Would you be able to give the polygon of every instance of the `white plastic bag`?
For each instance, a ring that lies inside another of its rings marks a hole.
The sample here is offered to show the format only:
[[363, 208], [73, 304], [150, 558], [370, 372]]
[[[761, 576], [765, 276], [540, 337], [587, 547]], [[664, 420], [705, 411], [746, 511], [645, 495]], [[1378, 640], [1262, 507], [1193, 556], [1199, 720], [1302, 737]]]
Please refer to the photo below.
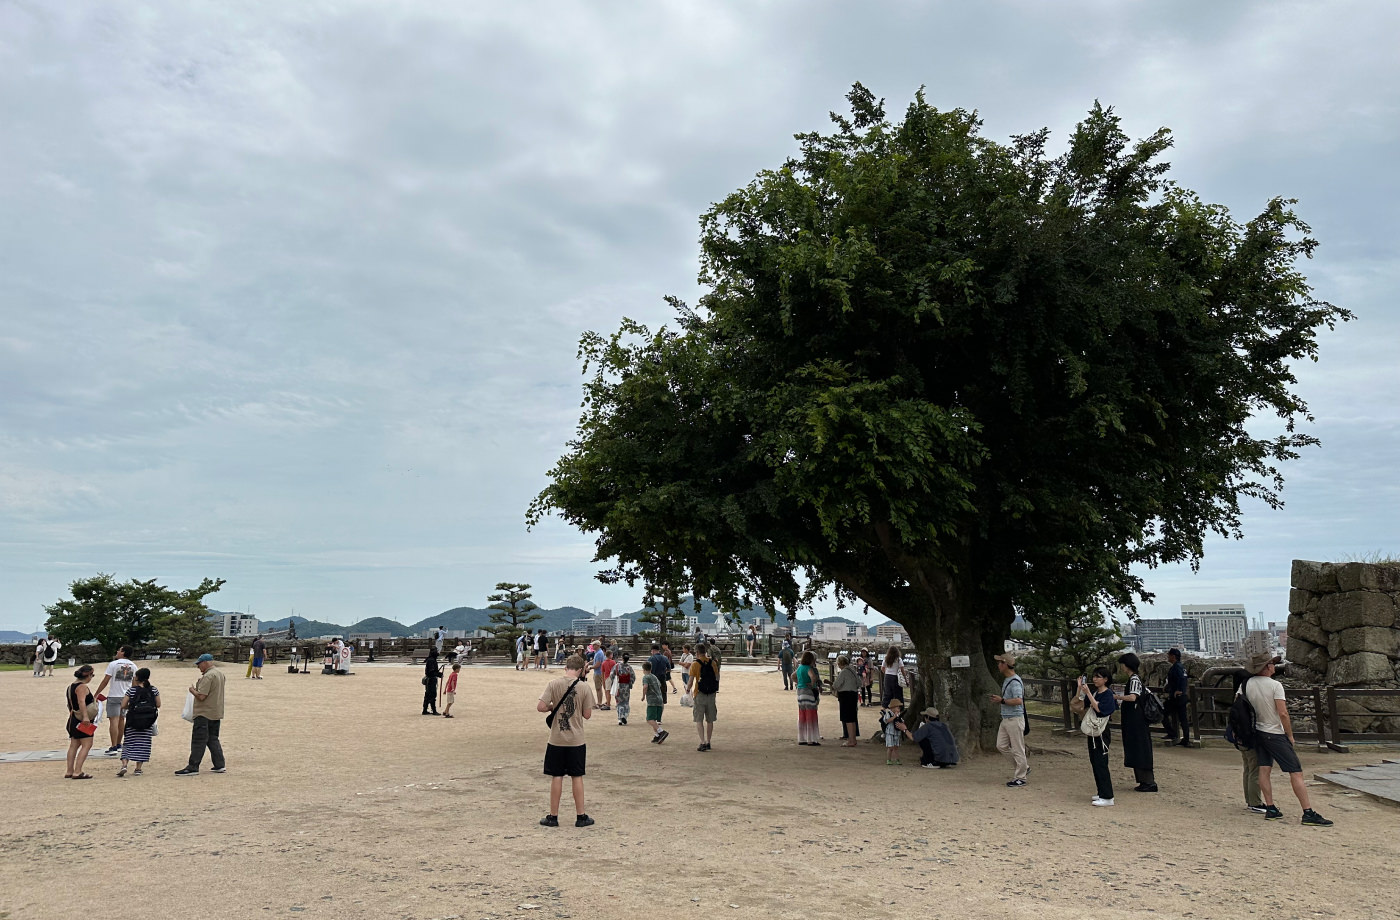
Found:
[[194, 722], [194, 707], [196, 700], [193, 692], [187, 692], [187, 696], [182, 711], [181, 716], [185, 721]]
[[693, 708], [693, 697], [688, 691], [680, 696], [680, 705], [684, 708]]

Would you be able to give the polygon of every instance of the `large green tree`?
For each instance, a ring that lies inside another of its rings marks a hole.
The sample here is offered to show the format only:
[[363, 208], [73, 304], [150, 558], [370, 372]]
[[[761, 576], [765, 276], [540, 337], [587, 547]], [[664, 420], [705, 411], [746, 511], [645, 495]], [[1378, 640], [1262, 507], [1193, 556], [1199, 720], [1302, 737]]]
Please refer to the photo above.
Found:
[[155, 580], [119, 582], [111, 574], [100, 574], [75, 581], [70, 585], [70, 597], [45, 608], [47, 614], [46, 629], [66, 643], [96, 640], [111, 654], [122, 644], [140, 648], [154, 641], [180, 648], [207, 650], [213, 636], [213, 627], [203, 600], [226, 583], [223, 579], [205, 579], [195, 588], [178, 590], [159, 585]]
[[[678, 326], [653, 332], [626, 320], [614, 335], [585, 334], [580, 349], [587, 377], [579, 432], [529, 511], [532, 522], [551, 512], [596, 535], [601, 580], [687, 585], [729, 611], [746, 606], [802, 608], [823, 592], [876, 609], [905, 626], [920, 657], [921, 686], [966, 745], [985, 745], [997, 724], [991, 656], [1001, 649], [1016, 607], [1059, 610], [1095, 598], [1124, 607], [1149, 596], [1131, 566], [1200, 559], [1207, 534], [1239, 535], [1242, 499], [1279, 505], [1279, 465], [1314, 440], [1294, 427], [1309, 417], [1290, 365], [1316, 356], [1316, 331], [1349, 315], [1315, 297], [1296, 264], [1317, 245], [1286, 200], [1274, 199], [1245, 224], [1166, 179], [1167, 130], [1131, 143], [1111, 110], [1095, 105], [1058, 156], [1049, 154], [1044, 129], [1000, 144], [980, 136], [975, 113], [936, 110], [920, 95], [898, 123], [858, 84], [831, 134], [799, 135], [800, 154], [715, 205], [701, 220], [703, 296], [695, 310], [674, 299]], [[947, 659], [970, 654], [977, 666], [953, 671]]]

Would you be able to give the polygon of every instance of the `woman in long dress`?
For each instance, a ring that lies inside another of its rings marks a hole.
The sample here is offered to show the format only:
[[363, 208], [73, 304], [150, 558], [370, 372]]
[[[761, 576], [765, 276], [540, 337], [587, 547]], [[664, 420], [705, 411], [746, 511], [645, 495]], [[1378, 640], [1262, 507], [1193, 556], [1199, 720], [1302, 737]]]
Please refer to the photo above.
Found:
[[820, 746], [820, 733], [818, 720], [821, 680], [816, 668], [815, 656], [812, 651], [808, 650], [803, 652], [800, 662], [795, 674], [798, 709], [798, 733], [800, 745], [813, 746]]
[[1121, 709], [1121, 729], [1124, 766], [1134, 770], [1136, 784], [1134, 792], [1158, 792], [1158, 787], [1155, 781], [1151, 730], [1142, 713], [1138, 703], [1140, 696], [1145, 692], [1143, 680], [1140, 675], [1141, 661], [1135, 653], [1125, 653], [1118, 659], [1119, 663], [1128, 673], [1128, 679], [1123, 693], [1115, 695]]

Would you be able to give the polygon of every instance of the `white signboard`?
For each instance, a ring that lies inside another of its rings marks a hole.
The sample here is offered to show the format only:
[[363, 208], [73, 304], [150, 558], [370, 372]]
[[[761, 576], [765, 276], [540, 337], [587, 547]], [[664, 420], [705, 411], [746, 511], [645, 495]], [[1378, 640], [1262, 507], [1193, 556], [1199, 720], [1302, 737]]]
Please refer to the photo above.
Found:
[[953, 668], [970, 668], [970, 656], [962, 655], [960, 656], [952, 656], [950, 659], [950, 666]]

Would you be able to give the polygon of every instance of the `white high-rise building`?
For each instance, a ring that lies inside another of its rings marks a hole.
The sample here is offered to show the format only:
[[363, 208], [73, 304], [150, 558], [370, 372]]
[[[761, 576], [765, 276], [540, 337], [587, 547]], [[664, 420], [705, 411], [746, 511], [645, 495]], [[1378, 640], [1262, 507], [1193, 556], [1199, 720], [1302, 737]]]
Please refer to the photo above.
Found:
[[1241, 648], [1249, 630], [1245, 604], [1215, 604], [1211, 605], [1181, 605], [1181, 618], [1196, 621], [1198, 628], [1200, 648], [1207, 656], [1223, 656], [1229, 651], [1236, 651]]
[[258, 635], [259, 625], [258, 619], [249, 614], [227, 613], [220, 617], [220, 637], [252, 637]]

